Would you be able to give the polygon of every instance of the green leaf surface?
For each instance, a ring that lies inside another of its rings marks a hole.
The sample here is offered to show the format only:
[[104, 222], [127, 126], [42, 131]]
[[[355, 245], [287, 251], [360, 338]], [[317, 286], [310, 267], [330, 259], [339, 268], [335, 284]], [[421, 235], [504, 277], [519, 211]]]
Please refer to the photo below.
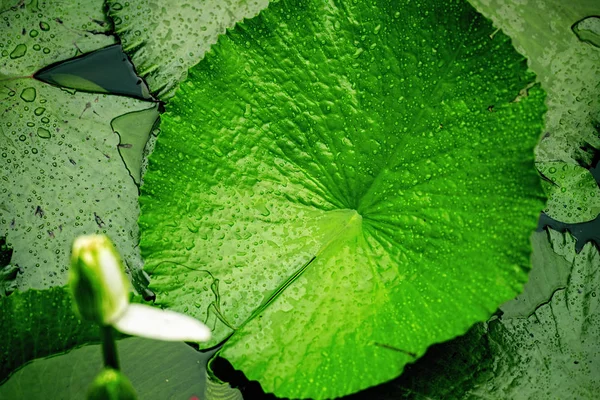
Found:
[[[108, 24], [102, 20], [102, 1], [92, 2], [56, 3], [52, 6], [44, 2], [3, 10], [2, 17], [7, 30], [0, 38], [1, 47], [24, 46], [29, 49], [17, 58], [9, 55], [0, 60], [0, 99], [2, 106], [0, 117], [0, 176], [2, 183], [0, 194], [0, 233], [14, 249], [12, 263], [22, 268], [16, 282], [20, 289], [60, 286], [65, 283], [69, 249], [72, 241], [77, 235], [97, 232], [106, 233], [113, 239], [130, 266], [137, 267], [141, 264], [137, 243], [137, 188], [123, 164], [117, 148], [119, 138], [111, 129], [111, 121], [124, 113], [148, 109], [153, 104], [123, 97], [62, 90], [32, 78], [33, 74], [40, 68], [76, 55], [80, 51], [89, 51], [114, 42], [113, 38], [96, 29]], [[41, 50], [35, 50], [38, 44], [43, 44]]]
[[137, 185], [139, 186], [141, 182], [143, 166], [145, 166], [144, 161], [148, 154], [146, 147], [159, 120], [158, 104], [155, 107], [140, 111], [131, 112], [115, 118], [111, 123], [113, 131], [119, 135], [119, 142], [118, 147], [119, 153], [130, 175]]
[[30, 290], [23, 292], [17, 291], [9, 296], [0, 299], [0, 382], [6, 379], [10, 373], [22, 365], [36, 358], [56, 354], [87, 343], [99, 341], [99, 331], [96, 325], [79, 319], [74, 312], [71, 297], [69, 292], [64, 286], [42, 291]]
[[2, 2], [0, 6], [2, 33], [0, 37], [0, 81], [10, 78], [31, 76], [40, 69], [54, 63], [68, 59], [115, 43], [115, 38], [109, 34], [111, 27], [103, 12], [103, 1], [76, 0], [67, 2], [59, 1], [25, 1], [13, 0]]
[[590, 221], [596, 218], [600, 213], [600, 188], [589, 170], [580, 166], [561, 162], [541, 162], [536, 164], [539, 172], [550, 181], [545, 181], [543, 185], [548, 195], [548, 201], [544, 212], [555, 220], [567, 223], [577, 223]]
[[199, 62], [203, 57], [205, 52], [217, 41], [217, 37], [242, 19], [252, 17], [268, 5], [268, 0], [205, 0], [201, 2], [189, 1], [177, 1], [166, 3], [156, 0], [141, 0], [133, 2], [124, 2], [120, 0], [108, 0], [109, 9], [108, 14], [113, 19], [116, 32], [141, 77], [145, 79], [152, 94], [163, 100], [170, 98], [186, 75], [188, 69]]
[[466, 332], [473, 323], [487, 319], [498, 306], [521, 291], [529, 264], [529, 237], [543, 204], [532, 151], [541, 131], [544, 95], [509, 39], [494, 28], [464, 1], [411, 3], [337, 4], [283, 2], [277, 4], [222, 36], [169, 103], [142, 191], [142, 250], [160, 304], [192, 315], [214, 326], [214, 344], [233, 334], [220, 353], [268, 391], [281, 396], [323, 398], [344, 395], [393, 378], [429, 346]]
[[600, 389], [600, 347], [597, 342], [600, 335], [600, 303], [597, 298], [600, 291], [600, 255], [597, 248], [588, 243], [578, 255], [574, 255], [574, 239], [555, 233], [557, 237], [570, 243], [570, 253], [573, 258], [571, 274], [567, 288], [556, 292], [548, 303], [541, 306], [528, 319], [501, 319], [490, 322], [487, 327], [491, 356], [494, 361], [494, 368], [490, 370], [480, 369], [480, 384], [469, 391], [463, 398], [490, 396], [497, 399], [594, 399]]
[[[600, 133], [598, 129], [600, 118], [600, 47], [590, 43], [589, 36], [581, 37], [581, 31], [589, 32], [597, 26], [597, 17], [600, 13], [600, 3], [596, 0], [579, 0], [568, 2], [561, 0], [471, 0], [472, 4], [485, 15], [491, 18], [495, 25], [511, 37], [516, 48], [528, 58], [530, 67], [535, 73], [548, 95], [547, 99], [548, 111], [546, 115], [545, 134], [536, 149], [536, 161], [543, 163], [560, 161], [573, 165], [589, 165], [594, 153], [590, 148], [600, 149]], [[587, 185], [580, 193], [570, 190], [560, 196], [564, 199], [571, 197], [568, 201], [579, 202], [582, 195], [598, 190], [597, 185], [586, 178]], [[590, 208], [586, 211], [573, 210], [567, 220], [558, 219], [562, 222], [583, 222], [589, 220]], [[557, 216], [564, 216], [563, 211], [555, 210]]]
[[[476, 324], [463, 336], [448, 342], [432, 346], [424, 357], [408, 367], [399, 379], [362, 392], [347, 399], [430, 399], [461, 400], [482, 399], [515, 400], [544, 399], [552, 400], [573, 399], [593, 399], [600, 388], [600, 352], [597, 339], [600, 333], [598, 292], [600, 288], [600, 254], [592, 244], [586, 245], [579, 254], [575, 253], [575, 240], [572, 236], [551, 230], [539, 233], [539, 243], [534, 239], [534, 264], [531, 278], [540, 277], [534, 271], [545, 268], [552, 270], [567, 267], [569, 274], [568, 283], [551, 295], [546, 303], [540, 304], [527, 318], [506, 312], [499, 317], [493, 317], [489, 322]], [[548, 288], [543, 285], [528, 284], [520, 298], [540, 298]], [[542, 243], [544, 235], [546, 243]]]
[[[148, 400], [187, 400], [194, 396], [199, 397], [204, 391], [204, 368], [206, 361], [203, 355], [183, 343], [163, 342], [138, 338], [129, 338], [117, 341], [117, 344], [122, 372], [129, 378], [134, 387], [139, 399]], [[100, 345], [89, 345], [54, 357], [36, 360], [15, 373], [4, 385], [0, 386], [0, 398], [8, 399], [80, 400], [84, 399], [89, 386], [102, 368], [102, 351]]]
[[571, 273], [572, 260], [566, 260], [563, 256], [556, 254], [553, 250], [546, 231], [542, 231], [533, 233], [531, 239], [533, 250], [531, 260], [532, 264], [532, 268], [529, 274], [529, 278], [525, 286], [524, 291], [515, 298], [504, 304], [500, 308], [503, 318], [528, 318], [540, 305], [549, 301], [556, 290], [563, 289], [567, 286], [568, 280]]

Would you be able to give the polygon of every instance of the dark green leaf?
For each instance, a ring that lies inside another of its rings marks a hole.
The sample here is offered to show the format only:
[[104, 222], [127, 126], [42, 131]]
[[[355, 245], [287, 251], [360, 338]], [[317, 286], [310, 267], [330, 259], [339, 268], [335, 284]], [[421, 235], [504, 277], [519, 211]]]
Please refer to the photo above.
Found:
[[24, 292], [15, 292], [9, 296], [0, 299], [0, 382], [7, 378], [12, 371], [31, 360], [65, 351], [83, 344], [100, 340], [98, 327], [92, 323], [80, 320], [74, 311], [70, 294], [66, 288], [58, 287], [43, 291], [31, 290]]
[[[183, 343], [163, 342], [137, 338], [129, 338], [117, 341], [122, 371], [132, 383], [140, 400], [188, 400], [192, 396], [200, 397], [204, 392], [204, 380], [206, 357]], [[0, 398], [13, 399], [77, 400], [84, 399], [89, 386], [102, 368], [101, 345], [89, 345], [58, 356], [34, 361], [14, 374], [4, 385], [0, 386]]]

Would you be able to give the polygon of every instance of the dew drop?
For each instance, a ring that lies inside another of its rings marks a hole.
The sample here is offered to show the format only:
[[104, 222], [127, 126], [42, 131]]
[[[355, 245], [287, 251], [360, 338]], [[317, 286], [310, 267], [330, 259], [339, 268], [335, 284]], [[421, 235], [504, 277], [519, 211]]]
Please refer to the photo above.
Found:
[[29, 34], [30, 36], [30, 37], [34, 38], [38, 36], [39, 32], [36, 30], [31, 30]]
[[45, 108], [43, 107], [39, 107], [35, 109], [34, 112], [35, 115], [38, 116], [42, 115], [45, 111]]
[[216, 146], [214, 145], [210, 147], [213, 150], [214, 154], [218, 156], [219, 157], [223, 157], [224, 155], [222, 151]]
[[47, 139], [51, 137], [50, 131], [47, 130], [47, 129], [40, 127], [39, 127], [37, 131], [38, 138], [39, 137], [43, 139]]
[[19, 138], [20, 141], [24, 141], [26, 140], [26, 136], [24, 135], [20, 135]]
[[112, 5], [112, 9], [115, 10], [122, 10], [123, 6], [119, 3], [116, 3]]
[[35, 101], [36, 97], [36, 92], [35, 88], [31, 87], [27, 88], [25, 88], [22, 92], [20, 96], [23, 100], [27, 102], [31, 102]]
[[48, 23], [44, 22], [40, 22], [39, 25], [40, 29], [43, 31], [48, 31], [49, 29], [50, 28]]
[[23, 44], [18, 44], [10, 54], [10, 58], [12, 59], [16, 59], [22, 57], [26, 54], [27, 48], [27, 46]]
[[600, 48], [600, 17], [596, 16], [591, 16], [582, 19], [574, 24], [573, 24], [571, 28], [574, 33], [578, 38], [580, 40], [587, 43]]
[[34, 44], [33, 47], [33, 48], [35, 51], [39, 51], [41, 48], [42, 47], [38, 44]]
[[342, 143], [347, 146], [350, 147], [354, 147], [354, 145], [352, 141], [348, 138], [347, 137], [343, 137], [342, 139]]

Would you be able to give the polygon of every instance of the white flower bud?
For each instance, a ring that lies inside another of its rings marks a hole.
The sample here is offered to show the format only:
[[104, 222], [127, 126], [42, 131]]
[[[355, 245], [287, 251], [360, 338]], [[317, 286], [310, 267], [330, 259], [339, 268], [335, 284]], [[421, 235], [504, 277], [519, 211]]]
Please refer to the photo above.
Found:
[[72, 249], [69, 285], [76, 301], [77, 308], [82, 317], [96, 322], [102, 325], [111, 325], [126, 309], [129, 303], [129, 282], [125, 274], [122, 261], [110, 239], [104, 235], [91, 235], [78, 237], [74, 243]]

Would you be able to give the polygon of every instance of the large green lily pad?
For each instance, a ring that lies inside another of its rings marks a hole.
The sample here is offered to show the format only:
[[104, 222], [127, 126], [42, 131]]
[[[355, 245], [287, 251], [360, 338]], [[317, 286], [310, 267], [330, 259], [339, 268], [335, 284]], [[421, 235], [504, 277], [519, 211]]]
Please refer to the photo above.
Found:
[[203, 61], [193, 69], [169, 104], [142, 191], [142, 251], [160, 304], [192, 315], [214, 326], [214, 344], [229, 337], [221, 354], [268, 390], [280, 396], [326, 398], [344, 395], [395, 377], [429, 346], [466, 332], [473, 323], [487, 319], [498, 306], [521, 291], [529, 265], [529, 238], [543, 204], [539, 179], [533, 165], [533, 149], [542, 130], [545, 96], [510, 41], [463, 0], [440, 4], [434, 1], [321, 4], [321, 2], [280, 2], [221, 37]]
[[122, 114], [147, 109], [154, 104], [117, 96], [63, 90], [32, 78], [43, 67], [113, 43], [115, 39], [107, 34], [110, 26], [103, 16], [102, 0], [79, 2], [31, 2], [2, 10], [3, 33], [0, 37], [0, 49], [4, 49], [0, 61], [0, 121], [0, 177], [2, 184], [0, 191], [0, 233], [14, 249], [11, 263], [22, 268], [15, 282], [18, 289], [59, 287], [66, 282], [69, 250], [73, 239], [79, 234], [102, 232], [111, 236], [130, 265], [138, 268], [141, 263], [137, 243], [137, 188], [124, 165], [118, 150], [119, 137], [111, 128], [111, 121]]

